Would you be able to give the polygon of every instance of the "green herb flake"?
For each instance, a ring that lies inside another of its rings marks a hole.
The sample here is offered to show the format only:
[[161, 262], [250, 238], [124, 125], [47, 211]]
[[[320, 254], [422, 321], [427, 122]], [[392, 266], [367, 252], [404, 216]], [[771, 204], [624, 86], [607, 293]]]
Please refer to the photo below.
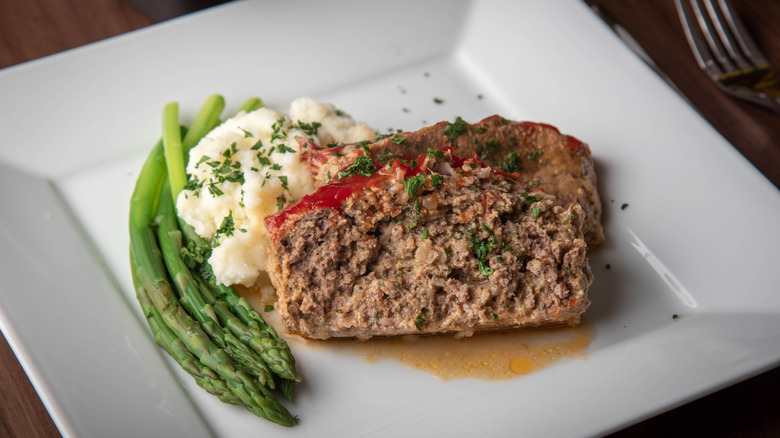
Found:
[[541, 215], [541, 211], [540, 207], [533, 207], [531, 210], [532, 216], [533, 218], [537, 218]]
[[622, 209], [620, 210], [625, 210], [629, 205], [628, 203], [623, 203], [620, 208]]
[[512, 173], [519, 172], [521, 169], [520, 164], [520, 160], [518, 156], [516, 151], [510, 151], [505, 159], [500, 162], [499, 166], [501, 170], [511, 174]]
[[531, 205], [533, 203], [538, 201], [538, 195], [529, 195], [521, 192], [520, 196], [523, 197], [527, 205]]
[[409, 197], [412, 198], [416, 192], [424, 183], [427, 178], [423, 175], [417, 175], [409, 178], [404, 181], [404, 186], [406, 190]]
[[207, 156], [208, 155], [203, 155], [197, 163], [196, 164], [195, 166], [196, 170], [199, 166], [199, 165], [209, 161], [210, 159], [211, 161], [211, 157]]
[[438, 174], [432, 174], [430, 178], [431, 180], [431, 185], [432, 187], [436, 187], [443, 184], [443, 176]]
[[297, 151], [296, 150], [284, 144], [278, 144], [277, 147], [277, 151], [280, 153], [294, 153]]
[[356, 158], [355, 162], [343, 170], [338, 172], [337, 177], [339, 179], [354, 175], [359, 175], [370, 176], [379, 169], [375, 166], [370, 158], [363, 156], [361, 156]]
[[439, 158], [443, 158], [445, 154], [444, 151], [437, 149], [428, 148], [427, 152], [428, 156], [432, 158], [434, 157]]
[[424, 229], [423, 229], [420, 235], [421, 238], [423, 239], [427, 239], [429, 234], [429, 232], [427, 228], [426, 228]]
[[208, 186], [208, 190], [211, 195], [215, 197], [217, 197], [222, 195], [225, 193], [214, 183], [216, 182], [211, 181]]
[[395, 135], [390, 141], [395, 144], [402, 144], [407, 139], [403, 136], [399, 135]]
[[359, 143], [361, 146], [363, 150], [365, 156], [368, 157], [372, 155], [370, 148], [368, 147], [368, 143], [367, 141], [363, 141]]
[[450, 123], [446, 126], [444, 130], [444, 134], [452, 140], [454, 140], [461, 135], [468, 131], [468, 124], [458, 115], [454, 123]]
[[306, 134], [310, 136], [317, 135], [319, 128], [323, 125], [319, 122], [315, 122], [307, 123], [298, 121], [298, 125], [294, 126], [302, 130]]
[[[476, 230], [471, 229], [468, 233], [471, 237], [471, 242], [473, 246], [475, 256], [478, 261], [479, 274], [486, 276], [491, 275], [494, 271], [494, 269], [490, 268], [487, 261], [487, 256], [493, 249], [491, 242], [495, 241], [495, 237], [490, 240], [487, 239], [483, 240], [478, 237]], [[490, 229], [483, 225], [484, 229]]]
[[444, 100], [440, 98], [436, 97], [434, 97], [433, 100], [434, 103], [439, 104], [443, 104], [444, 102]]
[[529, 160], [535, 160], [540, 157], [543, 153], [544, 151], [541, 149], [538, 150], [528, 154], [527, 156]]
[[264, 307], [264, 311], [266, 312], [270, 312], [274, 310], [274, 305], [272, 304], [266, 304]]
[[283, 190], [288, 190], [288, 177], [284, 175], [281, 175], [278, 177], [280, 181], [281, 181]]
[[424, 333], [422, 326], [427, 322], [426, 315], [427, 312], [426, 309], [422, 309], [417, 315], [415, 319], [415, 323], [416, 327], [420, 333]]
[[287, 137], [287, 133], [283, 129], [285, 122], [285, 117], [281, 117], [276, 120], [272, 126], [271, 143], [275, 140], [280, 140], [278, 139], [285, 140]]
[[254, 136], [252, 133], [242, 128], [238, 128], [244, 133], [244, 138], [253, 138]]

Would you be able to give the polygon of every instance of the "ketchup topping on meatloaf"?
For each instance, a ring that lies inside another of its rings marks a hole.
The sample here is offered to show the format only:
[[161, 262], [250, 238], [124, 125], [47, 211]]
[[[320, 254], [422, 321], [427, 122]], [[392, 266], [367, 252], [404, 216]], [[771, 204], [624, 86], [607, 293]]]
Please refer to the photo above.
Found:
[[522, 181], [533, 182], [555, 197], [558, 204], [565, 207], [573, 203], [579, 203], [585, 214], [583, 222], [583, 234], [590, 250], [602, 246], [605, 239], [601, 222], [602, 206], [598, 193], [595, 169], [589, 146], [575, 137], [561, 133], [557, 128], [548, 124], [523, 121], [514, 121], [495, 115], [472, 124], [458, 118], [453, 122], [443, 121], [416, 131], [398, 133], [367, 143], [341, 145], [334, 148], [305, 147], [304, 157], [315, 178], [315, 184], [324, 185], [334, 180], [338, 171], [350, 164], [367, 149], [375, 154], [390, 153], [409, 156], [417, 156], [432, 148], [452, 146], [456, 155], [463, 157], [478, 156], [487, 166], [516, 174]]
[[454, 333], [465, 337], [477, 332], [578, 323], [589, 304], [587, 290], [592, 281], [582, 231], [584, 213], [577, 202], [563, 206], [556, 198], [533, 185], [521, 183], [517, 175], [485, 165], [475, 153], [468, 160], [455, 156], [451, 147], [431, 148], [415, 158], [406, 158], [361, 147], [353, 162], [337, 171], [332, 181], [278, 213], [267, 217], [265, 223], [271, 237], [267, 270], [279, 296], [277, 307], [281, 320], [288, 330], [312, 338], [394, 336], [412, 334]]

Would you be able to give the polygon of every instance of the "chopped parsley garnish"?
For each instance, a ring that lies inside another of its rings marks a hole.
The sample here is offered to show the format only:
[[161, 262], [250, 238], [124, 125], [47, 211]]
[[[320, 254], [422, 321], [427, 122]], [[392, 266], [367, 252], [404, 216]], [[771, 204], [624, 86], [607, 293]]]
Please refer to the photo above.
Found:
[[229, 210], [229, 215], [223, 218], [222, 222], [220, 226], [216, 231], [215, 236], [212, 242], [212, 247], [216, 247], [219, 246], [219, 241], [222, 236], [228, 237], [232, 236], [235, 230], [235, 224], [232, 213], [232, 210]]
[[434, 97], [433, 100], [434, 103], [439, 104], [443, 104], [444, 102], [444, 100], [440, 98], [436, 97]]
[[427, 239], [429, 234], [429, 232], [427, 228], [426, 228], [424, 229], [423, 229], [420, 235], [421, 238], [423, 239]]
[[528, 156], [527, 156], [529, 160], [536, 160], [540, 156], [542, 155], [544, 151], [541, 149], [538, 150], [528, 154]]
[[499, 319], [497, 314], [496, 313], [492, 313], [492, 317], [494, 321], [498, 321], [498, 319]]
[[278, 177], [282, 184], [282, 187], [284, 190], [288, 190], [288, 177], [285, 175], [280, 175]]
[[483, 240], [478, 237], [478, 233], [473, 229], [468, 231], [467, 235], [471, 236], [471, 242], [473, 246], [475, 255], [478, 261], [479, 274], [487, 276], [490, 275], [494, 272], [494, 269], [489, 267], [487, 259], [488, 254], [493, 251], [493, 245], [497, 244], [498, 242], [494, 234], [488, 227], [483, 224], [482, 229], [486, 231], [492, 238]]
[[404, 143], [405, 139], [405, 137], [400, 135], [395, 135], [390, 141], [393, 143], [397, 144], [401, 144]]
[[358, 144], [360, 144], [365, 156], [367, 157], [371, 156], [372, 153], [369, 147], [368, 148], [368, 143], [367, 141], [363, 141]]
[[198, 168], [200, 164], [202, 164], [212, 159], [209, 156], [205, 155], [203, 155], [197, 163], [196, 162], [195, 168]]
[[427, 322], [426, 315], [427, 310], [426, 309], [422, 309], [417, 315], [415, 319], [415, 323], [416, 327], [420, 333], [423, 333], [422, 325]]
[[259, 150], [263, 145], [262, 140], [258, 139], [256, 143], [249, 149], [254, 150]]
[[212, 181], [210, 181], [208, 186], [208, 190], [211, 195], [215, 197], [223, 195], [224, 193], [220, 188], [216, 186], [216, 184]]
[[284, 117], [280, 117], [272, 126], [273, 131], [270, 138], [271, 142], [278, 139], [284, 140], [288, 137], [286, 131], [281, 130], [284, 127], [285, 119]]
[[264, 307], [264, 311], [266, 312], [270, 312], [274, 310], [274, 305], [272, 304], [266, 304]]
[[538, 201], [538, 195], [529, 195], [521, 192], [520, 196], [523, 197], [527, 205], [531, 205], [533, 203]]
[[183, 190], [197, 191], [198, 190], [202, 187], [203, 183], [203, 182], [193, 175], [190, 175], [190, 176], [187, 182], [183, 188]]
[[506, 159], [501, 162], [499, 166], [501, 170], [508, 173], [512, 173], [519, 172], [521, 169], [520, 164], [520, 160], [518, 156], [516, 151], [510, 151], [507, 156]]
[[532, 217], [534, 218], [538, 218], [541, 214], [541, 209], [538, 207], [534, 207], [531, 209]]
[[443, 176], [438, 174], [432, 174], [431, 177], [431, 183], [432, 187], [436, 187], [442, 184], [443, 184]]
[[424, 184], [426, 178], [423, 174], [408, 178], [404, 182], [404, 186], [410, 198], [413, 197], [417, 190]]
[[283, 210], [286, 203], [286, 198], [282, 196], [278, 197], [277, 198], [277, 210], [279, 211]]
[[620, 210], [625, 210], [629, 205], [628, 203], [623, 203], [620, 208], [622, 209]]
[[445, 154], [444, 151], [437, 149], [428, 148], [428, 149], [427, 153], [429, 157], [432, 157], [443, 158]]
[[278, 144], [276, 147], [278, 152], [281, 153], [286, 153], [291, 152], [289, 153], [294, 153], [297, 151], [296, 150], [284, 144]]
[[375, 166], [370, 158], [363, 156], [356, 158], [355, 162], [343, 170], [338, 172], [337, 176], [339, 180], [348, 176], [359, 175], [370, 176], [379, 169]]
[[450, 138], [451, 140], [455, 140], [459, 135], [466, 133], [468, 130], [468, 124], [458, 115], [454, 123], [450, 123], [446, 126], [444, 130], [444, 134]]
[[319, 122], [315, 122], [307, 123], [299, 121], [296, 127], [300, 129], [305, 133], [310, 136], [318, 134], [318, 129], [323, 125]]
[[240, 130], [244, 132], [244, 138], [252, 138], [255, 136], [252, 133], [242, 128], [239, 128]]

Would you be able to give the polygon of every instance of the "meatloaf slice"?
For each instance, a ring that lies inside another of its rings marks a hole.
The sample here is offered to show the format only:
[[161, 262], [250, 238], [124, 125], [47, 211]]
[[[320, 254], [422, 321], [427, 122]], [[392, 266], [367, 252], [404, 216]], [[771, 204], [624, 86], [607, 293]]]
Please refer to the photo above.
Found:
[[520, 183], [515, 176], [485, 166], [476, 156], [466, 160], [452, 156], [452, 148], [438, 148], [412, 160], [371, 155], [358, 157], [357, 161], [341, 171], [341, 179], [326, 185], [280, 212], [265, 219], [270, 238], [268, 272], [279, 297], [277, 307], [281, 320], [288, 330], [310, 338], [395, 336], [400, 335], [454, 333], [465, 337], [477, 332], [555, 325], [576, 325], [589, 304], [587, 290], [592, 281], [581, 230], [584, 215], [578, 203], [562, 207], [556, 198], [533, 186]]
[[[580, 204], [585, 214], [583, 232], [589, 248], [594, 249], [602, 245], [605, 239], [601, 222], [602, 206], [598, 192], [594, 164], [589, 146], [572, 136], [563, 134], [556, 128], [547, 124], [513, 121], [494, 115], [474, 124], [465, 123], [460, 117], [453, 123], [441, 122], [417, 131], [398, 133], [364, 145], [374, 153], [390, 153], [411, 156], [421, 155], [429, 148], [452, 146], [457, 156], [468, 157], [474, 153], [488, 165], [510, 173], [516, 173], [521, 181], [534, 183], [556, 197], [558, 205], [565, 206], [575, 202]], [[364, 143], [320, 149], [313, 146], [304, 154], [319, 186], [336, 177], [337, 172], [354, 161], [356, 156], [363, 154]]]

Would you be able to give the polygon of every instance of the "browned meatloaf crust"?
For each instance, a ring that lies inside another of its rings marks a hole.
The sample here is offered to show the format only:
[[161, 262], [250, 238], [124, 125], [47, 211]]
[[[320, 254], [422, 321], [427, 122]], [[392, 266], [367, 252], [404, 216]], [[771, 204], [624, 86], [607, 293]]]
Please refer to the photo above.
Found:
[[[522, 181], [535, 183], [546, 192], [556, 196], [558, 205], [565, 206], [575, 202], [580, 204], [585, 214], [583, 232], [589, 248], [594, 249], [604, 244], [604, 234], [601, 222], [602, 208], [597, 189], [597, 181], [590, 149], [588, 145], [569, 135], [562, 134], [558, 129], [547, 124], [513, 121], [494, 115], [472, 125], [458, 118], [454, 123], [441, 122], [414, 132], [403, 132], [366, 144], [373, 153], [387, 152], [415, 157], [430, 148], [453, 146], [457, 156], [468, 157], [474, 153], [488, 165], [511, 173], [516, 172]], [[355, 156], [363, 154], [362, 143], [326, 149], [310, 148], [305, 155], [318, 185], [324, 184], [336, 177], [337, 172], [354, 161]]]
[[442, 148], [413, 160], [387, 159], [374, 154], [363, 161], [361, 170], [353, 166], [346, 173], [357, 173], [327, 185], [265, 220], [271, 237], [268, 272], [279, 296], [277, 307], [281, 320], [288, 330], [311, 338], [392, 336], [425, 333], [452, 333], [468, 336], [476, 332], [577, 323], [589, 304], [587, 290], [592, 280], [581, 230], [584, 215], [578, 203], [564, 207], [552, 196], [531, 185], [522, 184], [511, 175], [483, 166], [476, 157], [464, 161], [451, 155], [452, 148]]

